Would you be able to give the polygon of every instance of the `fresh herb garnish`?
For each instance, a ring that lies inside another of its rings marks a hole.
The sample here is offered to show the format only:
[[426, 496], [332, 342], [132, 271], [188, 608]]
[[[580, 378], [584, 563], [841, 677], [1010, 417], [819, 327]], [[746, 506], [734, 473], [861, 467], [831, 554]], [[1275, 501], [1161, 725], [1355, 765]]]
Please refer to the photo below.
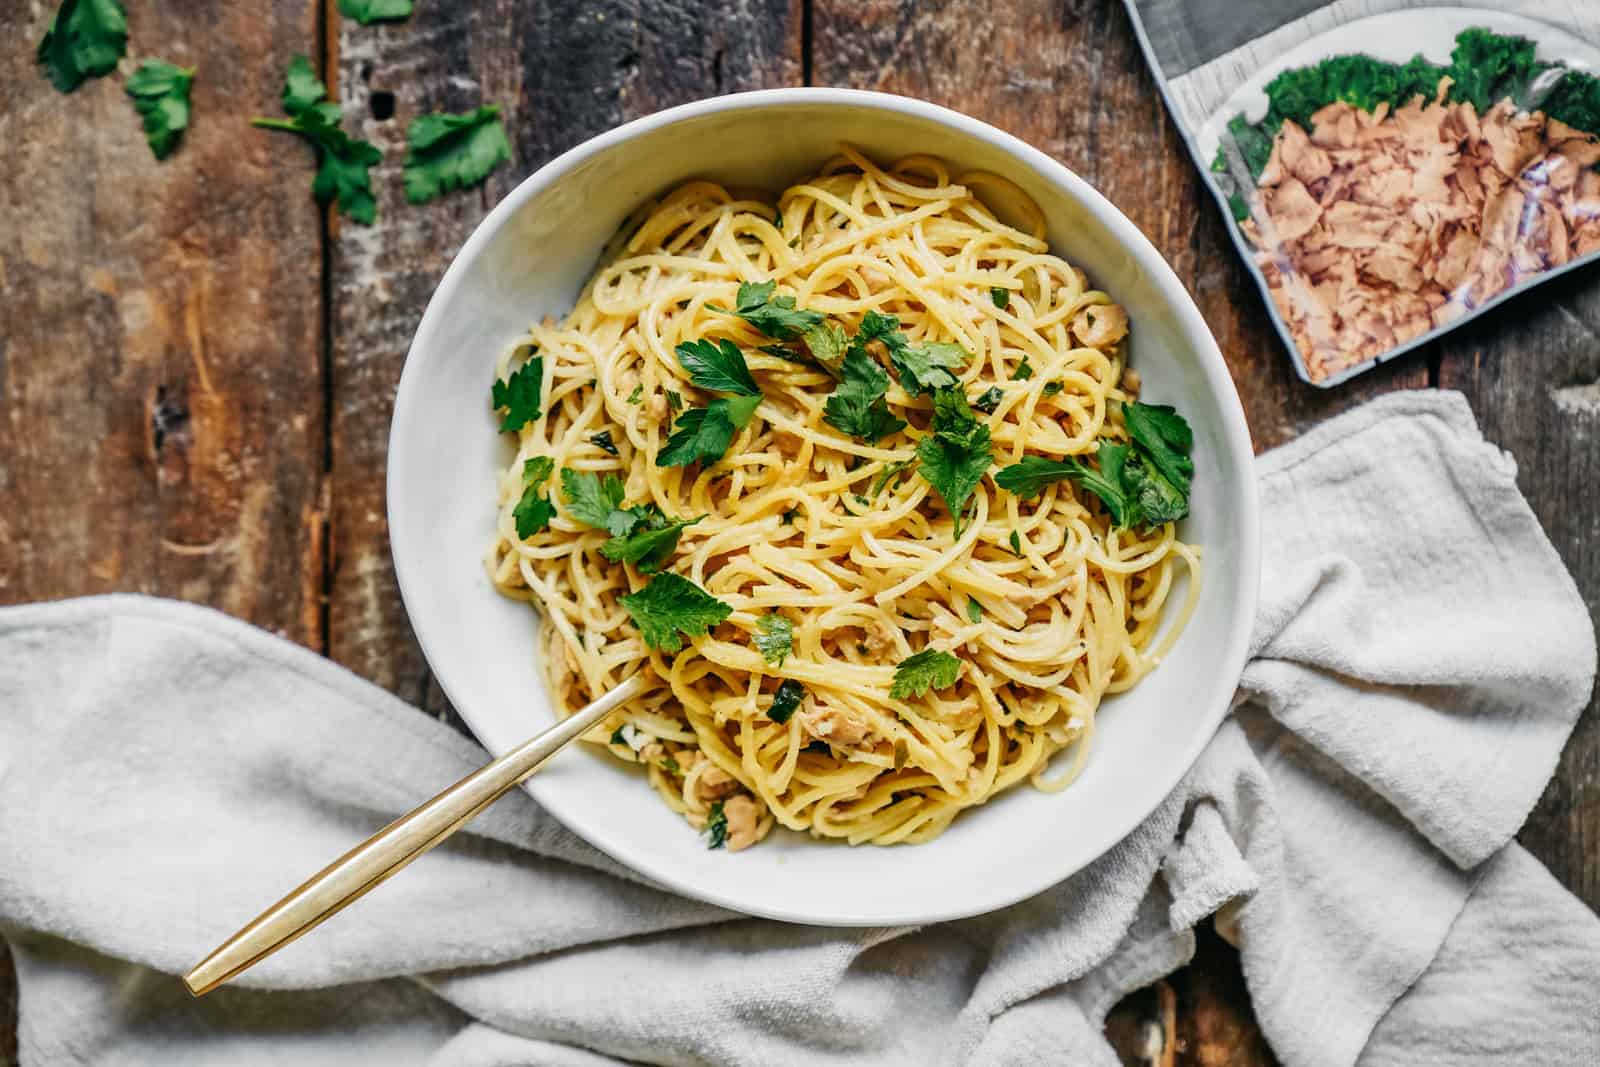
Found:
[[787, 723], [799, 706], [805, 694], [804, 685], [793, 679], [785, 679], [779, 686], [767, 713], [768, 718], [774, 722], [781, 724]]
[[681, 343], [676, 346], [675, 352], [679, 362], [695, 385], [714, 391], [732, 393], [742, 396], [761, 396], [761, 390], [752, 375], [740, 349], [729, 340], [723, 339], [718, 341], [702, 340]]
[[682, 772], [681, 767], [673, 756], [670, 755], [665, 757], [660, 761], [659, 765], [664, 772], [676, 776], [681, 776]]
[[873, 443], [904, 428], [907, 424], [889, 411], [885, 398], [889, 385], [888, 376], [862, 345], [852, 343], [843, 360], [840, 383], [825, 401], [823, 421], [849, 436]]
[[504, 380], [497, 380], [493, 383], [491, 395], [493, 408], [506, 412], [500, 426], [500, 432], [514, 432], [542, 417], [540, 407], [543, 371], [543, 357], [535, 355]]
[[404, 168], [404, 179], [407, 198], [410, 203], [422, 203], [455, 189], [468, 187], [482, 181], [495, 167], [511, 159], [511, 151], [497, 105], [485, 105], [473, 111], [460, 114], [435, 113], [416, 117], [408, 127], [408, 151]]
[[977, 400], [972, 402], [973, 408], [987, 415], [993, 415], [1004, 398], [1004, 391], [998, 386], [990, 386]]
[[890, 346], [890, 354], [903, 388], [912, 396], [954, 386], [958, 380], [950, 371], [965, 366], [971, 356], [958, 343], [934, 342], [916, 347], [906, 345]]
[[1061, 392], [1064, 386], [1062, 382], [1058, 380], [1053, 380], [1044, 384], [1041, 393], [1045, 396], [1052, 396]]
[[966, 613], [971, 623], [976, 624], [981, 622], [984, 613], [981, 604], [974, 598], [969, 596], [966, 605]]
[[759, 633], [755, 635], [754, 642], [766, 663], [781, 667], [793, 648], [793, 624], [789, 619], [776, 613], [768, 613], [758, 620]]
[[105, 75], [113, 71], [126, 49], [126, 19], [123, 7], [117, 0], [63, 0], [37, 49], [37, 58], [55, 88], [64, 93], [72, 92], [87, 79]]
[[923, 695], [931, 689], [945, 688], [955, 684], [961, 669], [961, 661], [951, 653], [929, 649], [925, 649], [901, 661], [896, 667], [890, 691], [890, 698], [900, 700]]
[[605, 558], [614, 562], [634, 563], [642, 574], [650, 574], [660, 570], [675, 551], [683, 530], [703, 520], [703, 515], [688, 520], [670, 519], [653, 504], [631, 509], [634, 513], [642, 513], [641, 521], [626, 535], [614, 536], [602, 545], [600, 551]]
[[1027, 356], [1024, 356], [1020, 364], [1016, 367], [1011, 376], [1011, 380], [1026, 380], [1031, 378], [1034, 374], [1034, 370]]
[[611, 432], [608, 428], [593, 435], [589, 439], [590, 443], [613, 456], [618, 456], [619, 452], [613, 440]]
[[1008, 289], [1001, 287], [991, 287], [990, 293], [992, 301], [995, 307], [999, 309], [1004, 310], [1008, 308], [1010, 301], [1010, 295]]
[[1029, 456], [996, 474], [997, 485], [1024, 498], [1037, 495], [1053, 482], [1069, 479], [1089, 490], [1104, 503], [1116, 527], [1155, 526], [1187, 516], [1193, 464], [1190, 454], [1194, 439], [1187, 423], [1172, 407], [1134, 403], [1124, 405], [1124, 418], [1133, 445], [1102, 441], [1097, 451], [1098, 471], [1075, 458], [1058, 461]]
[[513, 511], [516, 531], [519, 538], [525, 539], [549, 527], [550, 522], [554, 515], [554, 507], [546, 494], [542, 491], [553, 470], [553, 460], [547, 456], [534, 456], [525, 461], [523, 469], [523, 491], [520, 499]]
[[601, 554], [608, 560], [635, 564], [641, 573], [649, 574], [659, 570], [675, 551], [683, 530], [701, 521], [705, 516], [688, 519], [673, 519], [653, 503], [623, 507], [624, 485], [615, 474], [602, 477], [590, 472], [575, 472], [564, 467], [561, 474], [564, 498], [573, 517], [589, 526], [605, 530], [613, 536], [600, 547]]
[[724, 846], [727, 834], [727, 819], [724, 809], [724, 802], [719, 800], [711, 803], [704, 832], [707, 839], [707, 849], [717, 849]]
[[381, 152], [369, 142], [351, 137], [338, 127], [342, 116], [338, 106], [324, 100], [326, 91], [305, 55], [296, 55], [288, 68], [283, 96], [283, 107], [291, 117], [287, 120], [258, 117], [251, 120], [252, 126], [295, 134], [311, 144], [317, 154], [318, 168], [312, 184], [313, 197], [320, 203], [336, 202], [340, 210], [355, 221], [370, 225], [376, 218], [376, 201], [371, 188], [369, 170], [381, 161]]
[[363, 25], [368, 25], [378, 21], [404, 20], [413, 13], [413, 0], [338, 0], [338, 9], [345, 17], [353, 19]]
[[1017, 530], [1012, 530], [1009, 536], [1008, 541], [1014, 555], [1020, 558], [1022, 554], [1020, 534]]
[[657, 456], [656, 466], [688, 466], [699, 461], [715, 461], [722, 458], [737, 432], [747, 425], [763, 398], [759, 395], [714, 399], [704, 408], [686, 410], [678, 418], [673, 432]]
[[643, 395], [643, 383], [636, 385], [625, 401], [630, 405], [636, 406], [641, 403]]
[[831, 755], [832, 751], [831, 746], [825, 742], [819, 739], [808, 742], [802, 749], [803, 752], [827, 755]]
[[735, 308], [731, 311], [708, 303], [708, 309], [725, 314], [733, 314], [743, 319], [764, 335], [780, 341], [794, 340], [809, 329], [823, 322], [825, 316], [819, 312], [797, 309], [794, 295], [775, 296], [776, 282], [769, 281], [760, 283], [742, 282], [738, 288]]
[[620, 596], [619, 601], [638, 627], [647, 647], [670, 653], [678, 652], [683, 646], [682, 636], [695, 637], [704, 635], [731, 615], [733, 608], [711, 596], [690, 580], [671, 572], [657, 574], [641, 592]]
[[805, 330], [802, 335], [802, 339], [813, 358], [837, 378], [840, 372], [840, 363], [847, 348], [848, 342], [845, 332], [841, 326], [831, 321], [825, 321]]
[[974, 417], [964, 394], [959, 388], [953, 387], [935, 391], [932, 432], [920, 441], [917, 449], [920, 460], [919, 473], [941, 496], [954, 519], [956, 536], [960, 536], [963, 509], [993, 461], [990, 449], [991, 437], [988, 427]]
[[578, 472], [564, 467], [561, 472], [562, 493], [569, 512], [573, 518], [592, 527], [606, 530], [614, 536], [626, 535], [642, 519], [630, 510], [622, 508], [625, 490], [622, 480], [616, 475], [611, 473], [601, 476], [591, 472]]
[[869, 495], [875, 499], [890, 481], [896, 479], [917, 465], [918, 461], [915, 457], [908, 460], [900, 461], [885, 466], [874, 481]]
[[781, 517], [781, 521], [785, 524], [793, 524], [795, 520], [799, 515], [801, 511], [800, 507], [796, 506], [784, 511]]
[[683, 409], [683, 403], [681, 394], [673, 390], [667, 390], [665, 393], [669, 410], [671, 414], [675, 415]]
[[157, 160], [166, 158], [176, 146], [190, 120], [190, 89], [195, 73], [195, 68], [181, 68], [164, 60], [146, 59], [127, 80], [125, 90], [137, 112], [141, 115], [148, 144]]

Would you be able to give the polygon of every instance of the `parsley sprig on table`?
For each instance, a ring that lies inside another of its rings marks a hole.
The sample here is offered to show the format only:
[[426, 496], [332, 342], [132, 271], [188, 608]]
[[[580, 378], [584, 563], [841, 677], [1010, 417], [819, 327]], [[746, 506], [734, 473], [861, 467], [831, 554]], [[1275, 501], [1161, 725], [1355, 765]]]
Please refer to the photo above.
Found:
[[683, 530], [703, 520], [704, 515], [689, 519], [673, 519], [653, 503], [624, 507], [624, 486], [615, 474], [600, 475], [563, 468], [561, 475], [563, 497], [573, 518], [590, 526], [605, 530], [613, 536], [601, 546], [601, 554], [610, 561], [634, 563], [643, 574], [650, 574], [660, 570], [675, 552]]
[[1131, 403], [1124, 406], [1124, 419], [1132, 444], [1102, 441], [1097, 452], [1098, 470], [1075, 458], [1056, 460], [1029, 456], [997, 473], [995, 480], [1000, 487], [1024, 498], [1039, 495], [1051, 484], [1066, 479], [1085, 487], [1104, 503], [1116, 527], [1148, 527], [1180, 519], [1188, 514], [1193, 462], [1190, 456], [1194, 437], [1186, 421], [1170, 406]]
[[342, 15], [366, 26], [379, 21], [395, 21], [407, 19], [413, 12], [413, 0], [339, 0], [338, 9]]
[[376, 219], [376, 202], [370, 183], [369, 169], [381, 161], [381, 152], [369, 142], [351, 137], [338, 127], [342, 116], [338, 105], [325, 101], [326, 91], [305, 55], [298, 55], [289, 63], [282, 105], [291, 118], [287, 120], [258, 117], [252, 120], [253, 126], [296, 134], [312, 145], [317, 154], [318, 168], [312, 187], [313, 196], [322, 204], [335, 200], [342, 211], [356, 222], [371, 224]]
[[148, 59], [126, 80], [125, 91], [142, 117], [147, 141], [156, 159], [165, 159], [176, 146], [190, 120], [190, 88], [196, 72], [194, 68], [182, 68], [164, 60]]
[[118, 0], [63, 0], [37, 50], [37, 58], [55, 88], [64, 93], [72, 92], [88, 79], [103, 76], [113, 71], [126, 50], [127, 28], [125, 12]]
[[712, 391], [731, 392], [735, 396], [714, 398], [706, 407], [685, 410], [677, 418], [673, 432], [655, 459], [657, 467], [688, 466], [698, 462], [714, 462], [722, 458], [737, 432], [748, 425], [763, 397], [738, 346], [727, 340], [717, 342], [701, 341], [680, 343], [676, 348], [677, 357], [695, 385]]
[[408, 129], [408, 154], [405, 162], [404, 175], [407, 198], [410, 203], [422, 203], [455, 189], [468, 187], [482, 181], [495, 167], [511, 159], [511, 149], [496, 105], [485, 105], [470, 112], [459, 114], [438, 113], [420, 116], [412, 121]]
[[619, 596], [619, 601], [638, 627], [648, 647], [668, 653], [678, 652], [683, 646], [682, 636], [703, 636], [713, 627], [726, 620], [733, 610], [730, 606], [711, 596], [692, 581], [672, 572], [657, 574], [641, 592]]

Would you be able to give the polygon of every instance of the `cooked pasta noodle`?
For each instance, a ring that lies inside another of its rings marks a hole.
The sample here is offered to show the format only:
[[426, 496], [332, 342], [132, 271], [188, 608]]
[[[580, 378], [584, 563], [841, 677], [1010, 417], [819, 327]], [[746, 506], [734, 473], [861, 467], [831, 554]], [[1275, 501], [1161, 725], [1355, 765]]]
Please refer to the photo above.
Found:
[[[997, 488], [994, 472], [1025, 457], [1093, 457], [1098, 441], [1127, 441], [1121, 408], [1137, 396], [1137, 377], [1124, 369], [1123, 312], [1045, 244], [1041, 214], [1014, 186], [992, 174], [951, 175], [939, 159], [907, 157], [884, 170], [848, 147], [814, 176], [771, 197], [694, 180], [633, 215], [564, 321], [545, 320], [499, 362], [500, 376], [539, 353], [544, 416], [520, 428], [518, 453], [501, 480], [497, 533], [486, 562], [499, 590], [539, 608], [543, 663], [556, 705], [569, 713], [637, 672], [648, 677], [646, 694], [584, 738], [646, 768], [650, 784], [697, 828], [717, 819], [732, 849], [760, 840], [775, 824], [852, 843], [926, 842], [962, 811], [1024, 781], [1049, 791], [1066, 787], [1084, 764], [1102, 697], [1133, 687], [1161, 658], [1163, 607], [1188, 573], [1186, 604], [1169, 630], [1174, 637], [1198, 595], [1198, 549], [1179, 540], [1173, 523], [1118, 529], [1099, 500], [1065, 479], [1028, 498]], [[793, 344], [783, 352], [733, 309], [741, 282], [768, 282], [851, 332], [869, 311], [894, 315], [909, 342], [953, 341], [971, 357], [954, 374], [990, 432], [995, 461], [957, 520], [911, 463], [930, 423], [931, 401], [892, 383], [887, 408], [910, 425], [874, 443], [846, 435], [823, 419], [836, 376]], [[555, 513], [547, 528], [521, 538], [514, 513], [524, 490], [524, 464], [548, 456], [555, 471], [617, 474], [630, 504], [652, 503], [665, 515], [692, 519], [666, 566], [730, 607], [731, 615], [675, 655], [648, 647], [620, 599], [651, 579], [599, 551], [610, 535], [574, 518], [551, 479]], [[703, 338], [735, 341], [761, 387], [760, 405], [719, 462], [659, 466], [676, 405], [702, 407], [715, 393], [691, 384], [674, 346]], [[897, 665], [924, 648], [953, 653], [961, 665], [955, 683], [899, 700], [889, 696]], [[792, 651], [778, 664], [756, 646], [764, 617], [776, 613], [792, 626]], [[799, 710], [779, 723], [768, 712], [785, 679], [805, 687]], [[1021, 230], [1003, 223], [976, 192], [1022, 217]]]

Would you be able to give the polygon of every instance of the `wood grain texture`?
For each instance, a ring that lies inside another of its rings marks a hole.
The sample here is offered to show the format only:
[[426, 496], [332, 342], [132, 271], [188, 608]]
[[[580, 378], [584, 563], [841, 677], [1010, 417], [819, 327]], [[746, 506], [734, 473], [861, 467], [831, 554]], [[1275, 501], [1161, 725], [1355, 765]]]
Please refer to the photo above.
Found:
[[118, 590], [154, 593], [201, 601], [316, 648], [321, 581], [319, 483], [322, 447], [317, 219], [300, 150], [249, 130], [247, 116], [276, 108], [280, 69], [313, 31], [304, 6], [197, 3], [182, 12], [151, 5], [134, 12], [129, 67], [148, 49], [200, 71], [193, 88], [195, 122], [178, 151], [164, 163], [154, 160], [118, 76], [93, 80], [69, 96], [54, 91], [33, 63], [33, 47], [48, 23], [44, 5], [14, 6], [12, 46], [0, 51], [0, 135], [9, 146], [0, 179], [0, 500], [0, 603]]
[[[437, 711], [445, 704], [418, 651], [403, 612], [392, 572], [384, 514], [384, 465], [392, 399], [407, 346], [433, 289], [452, 256], [487, 210], [527, 174], [575, 144], [624, 121], [671, 105], [725, 92], [797, 84], [802, 74], [799, 0], [715, 0], [705, 3], [609, 0], [581, 6], [500, 2], [474, 5], [422, 4], [408, 23], [367, 28], [348, 21], [337, 27], [339, 96], [364, 135], [385, 149], [385, 164], [373, 172], [381, 206], [378, 223], [367, 228], [340, 223], [333, 240], [332, 392], [333, 500], [330, 652], [336, 660], [413, 702]], [[421, 207], [405, 205], [401, 182], [406, 124], [429, 110], [462, 110], [491, 102], [500, 104], [515, 156], [482, 186]], [[482, 354], [487, 369], [497, 353]]]
[[[1593, 619], [1600, 622], [1600, 409], [1600, 269], [1594, 266], [1550, 282], [1446, 337], [1439, 384], [1466, 392], [1487, 439], [1510, 451], [1518, 461], [1518, 483], [1562, 559], [1575, 577]], [[1518, 839], [1591, 908], [1600, 910], [1600, 699], [1591, 694], [1589, 706], [1565, 750], [1553, 778]]]

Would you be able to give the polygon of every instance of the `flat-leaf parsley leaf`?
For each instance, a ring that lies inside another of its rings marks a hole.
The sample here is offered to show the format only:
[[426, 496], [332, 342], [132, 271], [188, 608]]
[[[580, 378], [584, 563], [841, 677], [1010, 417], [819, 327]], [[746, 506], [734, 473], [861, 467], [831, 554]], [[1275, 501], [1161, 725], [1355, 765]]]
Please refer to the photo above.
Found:
[[176, 146], [190, 119], [190, 89], [195, 73], [195, 68], [181, 68], [164, 60], [146, 59], [127, 80], [124, 88], [136, 111], [141, 115], [148, 144], [157, 160], [166, 158]]
[[958, 387], [936, 390], [934, 397], [933, 432], [918, 443], [919, 473], [941, 496], [955, 521], [956, 532], [959, 537], [964, 508], [992, 462], [990, 430], [974, 417], [964, 394]]
[[780, 341], [793, 340], [809, 329], [822, 323], [825, 317], [822, 313], [797, 308], [795, 296], [788, 294], [775, 296], [776, 282], [768, 281], [759, 283], [743, 282], [738, 288], [735, 308], [730, 312], [714, 305], [707, 305], [713, 310], [740, 317], [764, 335]]
[[499, 428], [501, 432], [515, 432], [542, 416], [540, 408], [543, 371], [543, 358], [536, 355], [529, 359], [507, 378], [493, 382], [491, 397], [493, 408], [506, 412]]
[[705, 833], [708, 849], [717, 849], [724, 846], [727, 834], [727, 819], [724, 809], [724, 802], [719, 800], [711, 804], [705, 826]]
[[890, 698], [900, 700], [920, 696], [932, 689], [945, 688], [955, 684], [961, 669], [961, 661], [951, 653], [930, 649], [924, 649], [897, 664], [890, 692]]
[[687, 466], [700, 461], [715, 462], [723, 457], [737, 432], [748, 424], [763, 397], [757, 395], [714, 399], [704, 408], [690, 409], [679, 415], [673, 432], [657, 456], [655, 465], [664, 467]]
[[849, 436], [873, 443], [904, 428], [907, 423], [891, 413], [884, 398], [889, 386], [888, 376], [862, 345], [852, 344], [845, 355], [841, 370], [841, 382], [825, 402], [823, 421]]
[[486, 105], [460, 115], [439, 113], [419, 116], [408, 127], [408, 154], [405, 162], [404, 175], [407, 200], [412, 203], [425, 202], [452, 190], [473, 185], [483, 180], [495, 167], [511, 159], [511, 149], [496, 105]]
[[543, 530], [547, 529], [554, 514], [554, 508], [546, 494], [542, 491], [553, 470], [553, 460], [547, 456], [533, 456], [525, 462], [523, 470], [523, 493], [513, 512], [518, 537], [526, 539]]
[[364, 25], [379, 21], [405, 20], [413, 13], [413, 0], [339, 0], [338, 9], [341, 14]]
[[793, 624], [789, 619], [776, 613], [768, 613], [758, 620], [759, 633], [755, 635], [754, 642], [766, 663], [781, 667], [792, 650], [793, 632]]
[[743, 396], [761, 396], [761, 390], [754, 379], [738, 346], [726, 339], [717, 341], [703, 340], [680, 343], [675, 350], [679, 362], [695, 385], [714, 391], [732, 393]]
[[123, 7], [117, 0], [63, 0], [37, 50], [37, 61], [42, 65], [55, 88], [64, 93], [72, 92], [87, 79], [102, 76], [111, 72], [126, 50], [126, 19]]
[[732, 614], [732, 608], [708, 594], [692, 581], [673, 572], [657, 574], [641, 592], [620, 596], [619, 601], [638, 627], [648, 647], [670, 653], [678, 652], [683, 646], [682, 636], [701, 637]]
[[376, 218], [376, 201], [370, 185], [370, 168], [381, 161], [381, 152], [369, 142], [351, 137], [340, 128], [341, 112], [335, 104], [321, 101], [327, 92], [312, 70], [308, 59], [302, 55], [294, 58], [289, 67], [283, 98], [284, 109], [292, 116], [287, 120], [258, 117], [252, 120], [253, 126], [296, 134], [313, 146], [318, 160], [318, 169], [312, 184], [313, 195], [319, 203], [336, 202], [340, 210], [357, 222], [370, 225]]
[[768, 719], [780, 724], [787, 723], [804, 698], [805, 690], [801, 683], [793, 679], [786, 679], [781, 683], [767, 712]]

